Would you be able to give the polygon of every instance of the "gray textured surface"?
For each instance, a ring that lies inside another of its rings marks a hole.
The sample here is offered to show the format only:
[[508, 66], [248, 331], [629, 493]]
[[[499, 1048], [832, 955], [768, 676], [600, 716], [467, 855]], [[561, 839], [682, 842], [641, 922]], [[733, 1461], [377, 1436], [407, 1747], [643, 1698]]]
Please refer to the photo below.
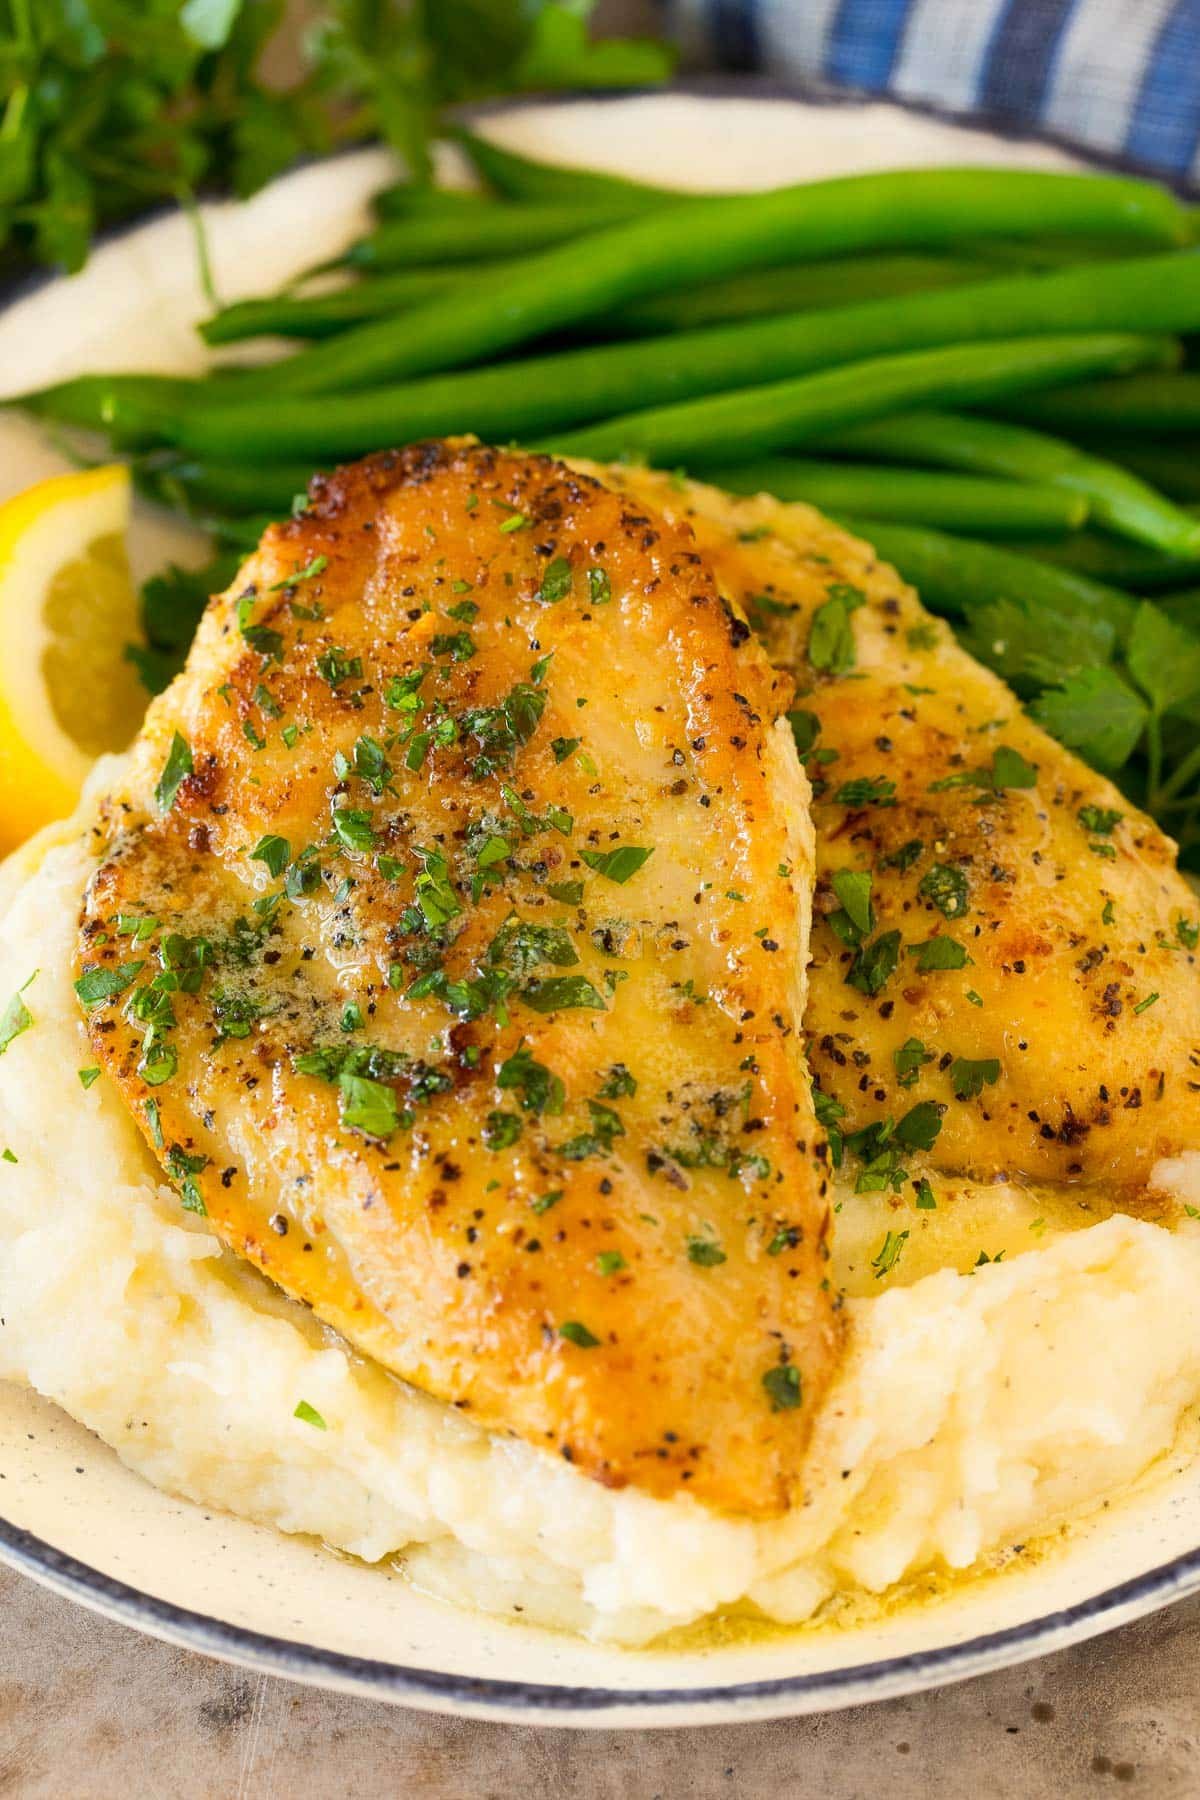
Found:
[[420, 1715], [252, 1675], [138, 1636], [0, 1570], [0, 1795], [28, 1800], [201, 1800], [232, 1795], [239, 1800], [356, 1800], [401, 1794], [407, 1800], [507, 1800], [509, 1796], [585, 1796], [587, 1800], [725, 1800], [731, 1796], [784, 1800], [811, 1795], [826, 1800], [1068, 1800], [1129, 1792], [1143, 1799], [1200, 1794], [1200, 1599], [1183, 1603], [1123, 1631], [1032, 1664], [915, 1698], [792, 1722], [662, 1733], [542, 1731]]

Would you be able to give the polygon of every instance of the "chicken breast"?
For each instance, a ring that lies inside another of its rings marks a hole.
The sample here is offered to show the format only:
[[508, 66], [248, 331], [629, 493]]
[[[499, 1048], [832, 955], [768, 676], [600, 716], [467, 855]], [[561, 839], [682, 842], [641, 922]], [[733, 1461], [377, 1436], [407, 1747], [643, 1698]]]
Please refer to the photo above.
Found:
[[813, 853], [805, 781], [782, 713], [792, 696], [719, 588], [690, 530], [548, 459], [450, 442], [377, 457], [314, 484], [308, 511], [269, 531], [229, 591], [209, 607], [186, 670], [151, 709], [124, 787], [110, 796], [96, 825], [102, 858], [83, 907], [77, 987], [98, 1056], [182, 1197], [229, 1245], [383, 1366], [483, 1423], [560, 1454], [597, 1479], [759, 1517], [781, 1512], [794, 1495], [809, 1425], [837, 1348], [835, 1305], [827, 1283], [827, 1146], [813, 1116], [801, 1035]]
[[1174, 845], [1115, 789], [1031, 722], [1007, 685], [970, 658], [889, 566], [809, 508], [760, 496], [744, 500], [649, 471], [612, 471], [630, 497], [692, 527], [727, 599], [745, 608], [773, 660], [794, 674], [799, 689], [796, 728], [814, 784], [819, 876], [806, 1032], [827, 1115], [857, 1152], [859, 1177], [886, 1189], [906, 1150], [927, 1149], [932, 1167], [987, 1180], [1002, 1176], [1102, 1187], [1124, 1204], [1137, 1203], [1158, 1159], [1200, 1149], [1200, 982], [1196, 951], [1199, 904], [1174, 865]]

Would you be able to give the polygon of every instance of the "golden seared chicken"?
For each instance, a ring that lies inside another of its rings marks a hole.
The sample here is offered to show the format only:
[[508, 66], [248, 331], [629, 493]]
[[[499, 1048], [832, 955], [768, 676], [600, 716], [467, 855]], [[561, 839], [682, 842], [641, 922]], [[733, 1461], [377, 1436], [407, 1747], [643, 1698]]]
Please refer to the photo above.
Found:
[[379, 456], [314, 485], [309, 510], [274, 529], [205, 617], [186, 671], [152, 708], [124, 784], [102, 808], [100, 863], [85, 900], [77, 986], [100, 1059], [183, 1198], [225, 1241], [388, 1369], [473, 1417], [561, 1455], [599, 1479], [764, 1517], [788, 1505], [837, 1339], [826, 1259], [826, 1145], [813, 1117], [800, 1034], [812, 858], [804, 779], [782, 714], [791, 696], [719, 589], [689, 530], [553, 461], [450, 442]]
[[633, 496], [692, 526], [725, 595], [746, 609], [773, 660], [793, 673], [801, 693], [794, 720], [814, 787], [819, 877], [807, 1024], [811, 1062], [828, 1110], [860, 1158], [860, 1179], [885, 1190], [906, 1152], [928, 1150], [931, 1166], [984, 1179], [1012, 1174], [1057, 1183], [1103, 1184], [1117, 1201], [1136, 1200], [1158, 1158], [1200, 1149], [1200, 977], [1196, 959], [1198, 900], [1174, 867], [1174, 845], [1117, 791], [1025, 717], [1012, 690], [963, 651], [891, 568], [807, 507], [783, 505], [765, 495], [738, 501], [714, 489], [632, 469], [612, 475]]

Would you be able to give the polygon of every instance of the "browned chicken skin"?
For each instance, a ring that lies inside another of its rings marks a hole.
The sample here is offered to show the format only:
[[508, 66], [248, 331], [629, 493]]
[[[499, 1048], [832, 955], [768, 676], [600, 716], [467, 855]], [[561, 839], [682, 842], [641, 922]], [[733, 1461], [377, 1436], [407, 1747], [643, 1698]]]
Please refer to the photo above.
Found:
[[[627, 492], [693, 528], [726, 596], [746, 609], [773, 661], [794, 673], [813, 789], [819, 876], [806, 1026], [814, 1075], [846, 1114], [838, 1123], [846, 1134], [904, 1115], [923, 1101], [945, 1108], [929, 1158], [935, 1167], [986, 1179], [1005, 1174], [1059, 1183], [1096, 1183], [1135, 1203], [1158, 1158], [1200, 1149], [1200, 987], [1195, 943], [1200, 903], [1175, 868], [1173, 844], [1116, 790], [1025, 717], [1012, 691], [963, 651], [890, 567], [807, 507], [783, 505], [766, 496], [743, 500], [650, 471], [612, 472]], [[858, 931], [834, 885], [844, 871], [870, 875], [870, 928]]]
[[315, 485], [309, 511], [269, 532], [230, 590], [209, 608], [186, 671], [152, 708], [123, 788], [105, 803], [103, 858], [85, 899], [79, 973], [96, 1051], [188, 1205], [230, 1244], [381, 1364], [483, 1423], [557, 1452], [601, 1480], [765, 1517], [793, 1498], [810, 1422], [836, 1353], [835, 1306], [826, 1278], [826, 1151], [804, 1075], [801, 1022], [812, 850], [804, 781], [780, 713], [791, 700], [683, 528], [550, 460], [449, 443], [380, 456]]

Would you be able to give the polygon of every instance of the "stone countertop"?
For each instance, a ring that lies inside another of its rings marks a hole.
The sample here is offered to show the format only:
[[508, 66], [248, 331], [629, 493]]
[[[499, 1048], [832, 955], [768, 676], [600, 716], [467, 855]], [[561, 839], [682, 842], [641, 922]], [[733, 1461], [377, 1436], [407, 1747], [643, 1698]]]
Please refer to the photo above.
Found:
[[825, 1800], [1073, 1800], [1129, 1792], [1144, 1800], [1200, 1794], [1200, 1597], [1066, 1652], [970, 1682], [872, 1707], [762, 1725], [659, 1732], [541, 1730], [461, 1720], [396, 1709], [245, 1672], [147, 1638], [94, 1616], [9, 1571], [0, 1572], [0, 1796], [31, 1800], [294, 1800], [384, 1800], [503, 1800], [526, 1792], [544, 1800], [579, 1795], [591, 1800], [723, 1800], [818, 1796]]

